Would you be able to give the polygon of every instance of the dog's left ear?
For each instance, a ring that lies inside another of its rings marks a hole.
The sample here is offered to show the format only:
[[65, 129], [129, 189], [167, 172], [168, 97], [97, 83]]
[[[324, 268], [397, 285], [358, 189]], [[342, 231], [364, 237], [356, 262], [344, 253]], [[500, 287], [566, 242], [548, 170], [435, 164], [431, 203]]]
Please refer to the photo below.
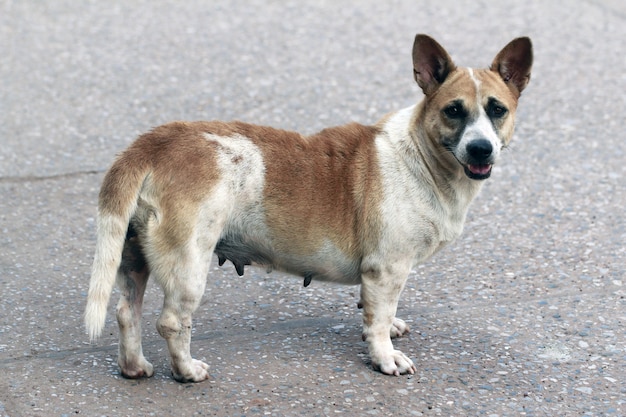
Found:
[[527, 37], [521, 37], [515, 39], [505, 46], [496, 56], [490, 68], [493, 71], [497, 72], [504, 81], [515, 94], [518, 98], [530, 80], [533, 57], [533, 52], [531, 40]]
[[413, 56], [414, 78], [426, 96], [433, 92], [444, 82], [447, 77], [456, 67], [451, 58], [444, 48], [432, 38], [423, 34], [418, 34], [415, 38], [412, 54]]

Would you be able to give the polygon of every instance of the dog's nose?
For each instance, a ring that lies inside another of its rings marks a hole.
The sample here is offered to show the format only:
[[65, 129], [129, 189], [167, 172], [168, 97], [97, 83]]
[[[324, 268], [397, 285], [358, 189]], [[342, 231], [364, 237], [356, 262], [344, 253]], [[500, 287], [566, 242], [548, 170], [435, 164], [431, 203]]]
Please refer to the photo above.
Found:
[[476, 139], [467, 144], [466, 149], [467, 153], [474, 159], [478, 161], [484, 161], [490, 157], [493, 151], [493, 147], [490, 141], [483, 139]]

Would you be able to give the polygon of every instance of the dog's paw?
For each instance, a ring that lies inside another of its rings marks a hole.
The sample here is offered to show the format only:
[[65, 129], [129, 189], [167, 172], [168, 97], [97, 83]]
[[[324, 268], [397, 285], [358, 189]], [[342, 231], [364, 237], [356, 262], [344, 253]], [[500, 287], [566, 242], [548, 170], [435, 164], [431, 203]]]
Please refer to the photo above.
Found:
[[411, 374], [415, 373], [417, 369], [412, 360], [399, 350], [392, 350], [390, 354], [377, 358], [372, 358], [372, 364], [374, 368], [384, 374], [397, 376], [408, 373]]
[[152, 364], [148, 362], [143, 356], [132, 362], [117, 363], [120, 365], [121, 375], [125, 378], [132, 379], [136, 379], [146, 377], [152, 377], [154, 372]]
[[209, 378], [209, 366], [205, 363], [199, 360], [193, 359], [192, 358], [191, 362], [183, 364], [182, 366], [179, 366], [177, 370], [172, 369], [172, 375], [175, 380], [179, 382], [185, 383], [190, 382], [200, 382], [205, 380]]
[[391, 338], [395, 338], [403, 336], [405, 334], [409, 333], [410, 329], [406, 322], [396, 317], [394, 317], [392, 325], [390, 331], [390, 336]]

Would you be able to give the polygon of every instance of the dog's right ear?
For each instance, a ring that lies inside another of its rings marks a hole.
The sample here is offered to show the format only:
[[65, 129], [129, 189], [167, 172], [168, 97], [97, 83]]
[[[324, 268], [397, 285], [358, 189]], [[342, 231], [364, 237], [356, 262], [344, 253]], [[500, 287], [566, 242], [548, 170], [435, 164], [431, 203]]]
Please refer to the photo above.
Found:
[[426, 96], [432, 93], [445, 81], [447, 77], [456, 67], [449, 55], [441, 45], [428, 35], [418, 34], [415, 38], [412, 55], [413, 55], [414, 78]]

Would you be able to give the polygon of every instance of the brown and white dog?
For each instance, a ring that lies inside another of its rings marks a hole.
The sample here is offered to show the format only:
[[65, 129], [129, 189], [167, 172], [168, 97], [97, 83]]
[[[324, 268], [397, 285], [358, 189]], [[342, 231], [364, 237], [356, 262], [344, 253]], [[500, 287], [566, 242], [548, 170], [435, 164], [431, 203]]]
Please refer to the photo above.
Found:
[[419, 104], [391, 114], [372, 127], [353, 123], [326, 129], [311, 136], [238, 122], [175, 122], [157, 128], [139, 138], [119, 156], [105, 176], [99, 198], [96, 249], [85, 314], [86, 329], [92, 340], [101, 334], [112, 289], [116, 280], [122, 295], [116, 310], [120, 333], [118, 362], [123, 376], [133, 378], [153, 375], [153, 367], [143, 356], [141, 338], [141, 313], [144, 290], [150, 273], [164, 289], [164, 306], [156, 326], [169, 348], [173, 377], [180, 382], [207, 380], [208, 365], [190, 356], [191, 317], [201, 301], [213, 252], [221, 264], [230, 259], [241, 276], [245, 265], [255, 264], [303, 277], [305, 287], [314, 279], [361, 285], [363, 332], [374, 368], [393, 376], [417, 371], [411, 359], [393, 347], [391, 339], [409, 331], [405, 322], [395, 317], [398, 300], [410, 270], [459, 236], [470, 204], [513, 134], [515, 112], [520, 94], [529, 81], [533, 50], [529, 38], [516, 38], [497, 54], [489, 69], [458, 68], [438, 42], [425, 35], [416, 35], [413, 50], [414, 77], [426, 96]]

